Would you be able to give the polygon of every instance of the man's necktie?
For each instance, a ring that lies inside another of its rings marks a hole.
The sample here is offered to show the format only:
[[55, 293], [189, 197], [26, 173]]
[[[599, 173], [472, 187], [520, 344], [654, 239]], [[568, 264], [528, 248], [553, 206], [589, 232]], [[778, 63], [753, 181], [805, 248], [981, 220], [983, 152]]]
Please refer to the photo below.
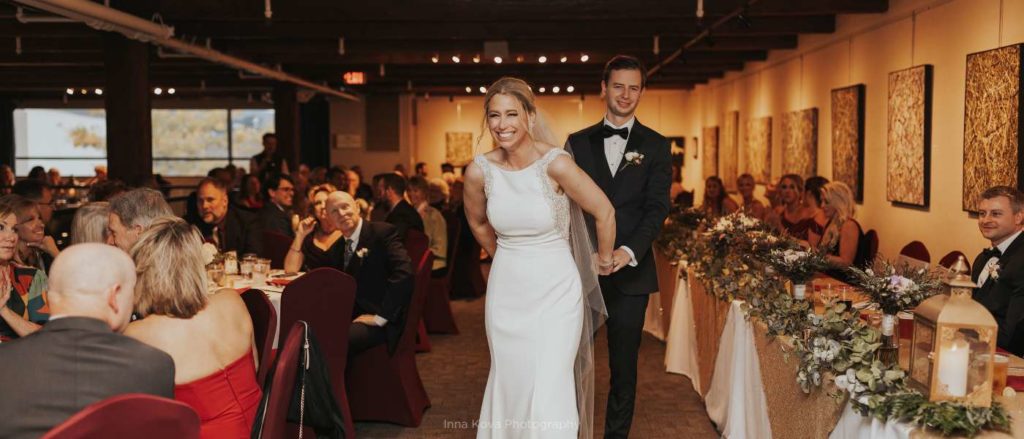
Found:
[[353, 252], [352, 245], [352, 240], [346, 238], [344, 244], [344, 264], [346, 267], [348, 266], [354, 251]]
[[214, 226], [212, 231], [212, 235], [211, 238], [214, 245], [215, 246], [216, 246], [218, 250], [221, 250], [221, 242], [219, 230], [219, 226]]
[[603, 134], [604, 138], [608, 138], [617, 135], [623, 139], [627, 139], [629, 134], [629, 130], [625, 127], [616, 129], [608, 125], [603, 125]]

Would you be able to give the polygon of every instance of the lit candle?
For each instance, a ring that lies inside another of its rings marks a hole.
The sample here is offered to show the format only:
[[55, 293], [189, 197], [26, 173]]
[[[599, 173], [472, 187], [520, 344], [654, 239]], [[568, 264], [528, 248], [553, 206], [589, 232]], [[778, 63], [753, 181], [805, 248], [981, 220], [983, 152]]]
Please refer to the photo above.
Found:
[[969, 346], [966, 341], [960, 339], [956, 339], [947, 347], [943, 347], [939, 356], [938, 375], [937, 379], [940, 386], [945, 386], [947, 395], [958, 397], [962, 397], [966, 395], [967, 380], [969, 359]]

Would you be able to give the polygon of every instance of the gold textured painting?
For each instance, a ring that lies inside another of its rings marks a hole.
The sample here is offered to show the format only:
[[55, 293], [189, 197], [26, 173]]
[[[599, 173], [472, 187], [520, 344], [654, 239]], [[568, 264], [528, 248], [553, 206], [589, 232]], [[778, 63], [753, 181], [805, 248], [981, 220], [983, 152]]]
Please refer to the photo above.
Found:
[[782, 158], [782, 174], [796, 174], [806, 178], [816, 175], [817, 151], [818, 108], [807, 109], [789, 112], [783, 115], [781, 124]]
[[703, 178], [706, 179], [711, 176], [718, 175], [718, 126], [704, 127], [703, 132], [702, 164]]
[[831, 90], [831, 127], [833, 180], [842, 182], [848, 185], [853, 192], [856, 202], [863, 201], [864, 128], [865, 87], [862, 83], [853, 86]]
[[966, 74], [963, 185], [962, 204], [965, 211], [977, 211], [980, 194], [987, 188], [998, 185], [1018, 187], [1022, 181], [1020, 161], [1022, 152], [1020, 140], [1022, 95], [1021, 89], [1022, 44], [967, 55]]
[[744, 162], [743, 171], [752, 175], [756, 182], [766, 184], [771, 181], [771, 167], [772, 117], [761, 117], [747, 120], [745, 132], [744, 153]]
[[739, 155], [738, 148], [738, 135], [739, 115], [738, 111], [726, 112], [721, 135], [719, 153], [720, 170], [719, 175], [722, 179], [727, 191], [737, 191], [738, 164]]
[[469, 132], [445, 132], [446, 142], [446, 162], [458, 167], [467, 165], [473, 160], [473, 135]]
[[930, 127], [931, 85], [932, 70], [930, 65], [922, 65], [890, 73], [888, 79], [888, 107], [887, 156], [887, 200], [895, 203], [919, 206], [927, 206], [929, 197]]

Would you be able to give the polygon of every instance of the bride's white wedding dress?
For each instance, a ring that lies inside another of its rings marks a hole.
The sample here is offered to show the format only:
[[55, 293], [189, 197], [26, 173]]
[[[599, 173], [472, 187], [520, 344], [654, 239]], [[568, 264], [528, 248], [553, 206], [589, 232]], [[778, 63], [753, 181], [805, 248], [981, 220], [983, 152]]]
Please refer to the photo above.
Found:
[[505, 170], [478, 154], [474, 160], [485, 176], [486, 214], [497, 236], [497, 248], [490, 271], [485, 303], [485, 325], [491, 356], [491, 366], [480, 414], [477, 438], [576, 438], [579, 425], [574, 370], [583, 324], [584, 307], [580, 274], [572, 254], [569, 239], [569, 198], [553, 190], [554, 185], [547, 173], [547, 166], [559, 155], [569, 153], [556, 147], [528, 167], [515, 171]]

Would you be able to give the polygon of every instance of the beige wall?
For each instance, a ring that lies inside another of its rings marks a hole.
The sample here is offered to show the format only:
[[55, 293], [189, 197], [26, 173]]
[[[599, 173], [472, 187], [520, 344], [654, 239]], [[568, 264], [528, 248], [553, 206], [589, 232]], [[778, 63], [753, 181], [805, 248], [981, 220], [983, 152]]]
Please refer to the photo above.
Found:
[[[961, 209], [965, 60], [967, 54], [1024, 41], [1024, 0], [890, 0], [890, 11], [884, 14], [839, 16], [835, 34], [802, 36], [795, 50], [771, 52], [765, 62], [748, 63], [745, 69], [683, 94], [683, 119], [678, 123], [689, 133], [698, 133], [701, 125], [719, 125], [725, 111], [740, 111], [740, 140], [744, 137], [745, 121], [753, 117], [773, 116], [773, 176], [780, 177], [781, 114], [814, 106], [819, 109], [818, 174], [831, 178], [830, 89], [861, 83], [866, 84], [865, 157], [865, 202], [858, 206], [857, 217], [866, 229], [876, 229], [881, 237], [880, 252], [893, 257], [910, 240], [924, 241], [935, 261], [954, 249], [972, 256], [987, 243], [979, 235], [975, 220]], [[925, 209], [898, 207], [886, 201], [886, 181], [887, 77], [889, 72], [921, 64], [934, 65], [932, 124], [930, 206]], [[688, 159], [686, 177], [700, 175], [700, 162]]]

